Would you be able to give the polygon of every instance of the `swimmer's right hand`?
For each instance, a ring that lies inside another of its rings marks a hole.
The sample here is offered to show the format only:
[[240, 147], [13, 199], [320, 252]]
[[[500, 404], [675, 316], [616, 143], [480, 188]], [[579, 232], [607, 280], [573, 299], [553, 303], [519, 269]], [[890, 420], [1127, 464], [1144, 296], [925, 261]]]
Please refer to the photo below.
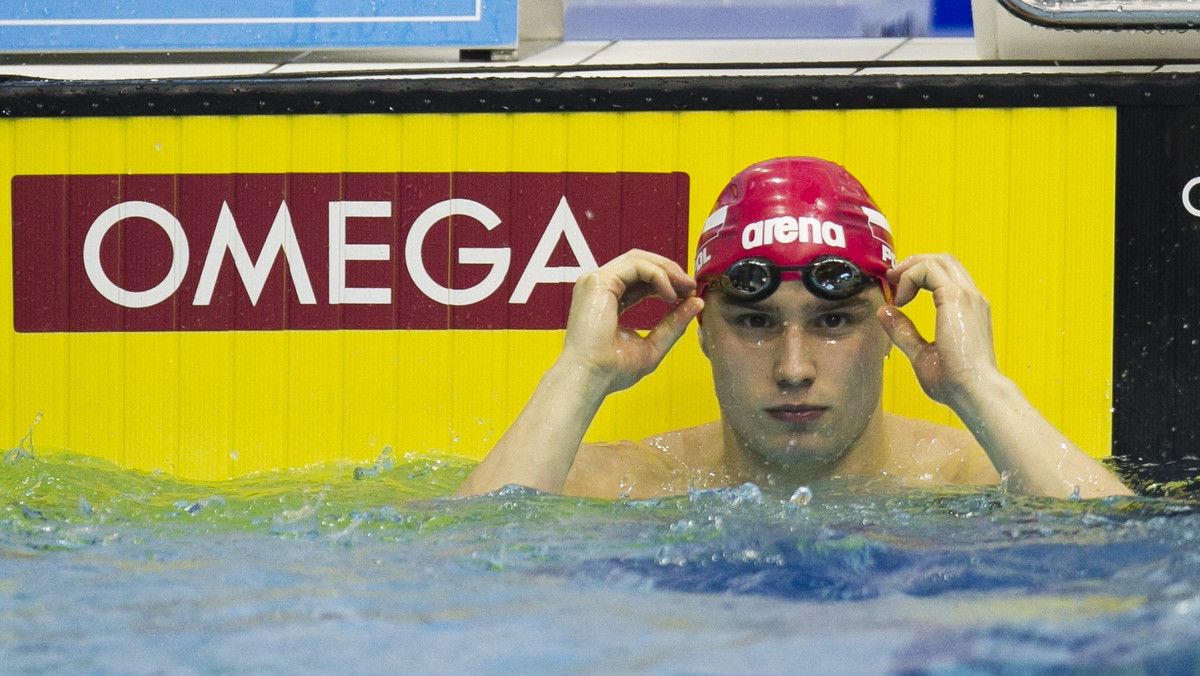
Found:
[[[595, 270], [582, 275], [575, 284], [567, 326], [566, 341], [558, 365], [582, 368], [589, 377], [597, 379], [607, 393], [627, 388], [655, 369], [703, 307], [703, 300], [695, 295], [696, 283], [677, 263], [661, 255], [639, 250], [631, 250]], [[672, 304], [672, 308], [646, 336], [620, 326], [619, 315], [642, 300], [655, 295]]]

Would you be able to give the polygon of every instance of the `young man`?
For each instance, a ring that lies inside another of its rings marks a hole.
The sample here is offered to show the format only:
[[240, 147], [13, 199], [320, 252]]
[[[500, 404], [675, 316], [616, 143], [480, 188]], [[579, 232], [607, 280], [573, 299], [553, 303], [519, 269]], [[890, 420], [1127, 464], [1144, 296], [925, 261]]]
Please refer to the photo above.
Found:
[[[794, 487], [825, 478], [889, 476], [924, 484], [995, 484], [1006, 474], [1010, 490], [1036, 495], [1096, 497], [1130, 492], [1119, 480], [1059, 433], [996, 368], [988, 304], [962, 266], [949, 255], [917, 255], [896, 265], [888, 223], [861, 185], [845, 169], [821, 159], [792, 157], [763, 161], [739, 173], [722, 192], [699, 237], [695, 280], [669, 258], [634, 250], [581, 277], [575, 286], [563, 350], [509, 430], [459, 489], [459, 495], [473, 495], [516, 483], [543, 491], [602, 497], [650, 497], [747, 482]], [[581, 445], [583, 435], [607, 394], [629, 387], [653, 370], [697, 316], [702, 350], [711, 363], [721, 419], [636, 442]], [[952, 408], [970, 432], [886, 413], [881, 408], [883, 365], [893, 343], [908, 357], [926, 394]], [[646, 337], [618, 326], [618, 314], [651, 294], [664, 298], [674, 306]], [[923, 289], [931, 292], [936, 308], [936, 341], [927, 342], [900, 309]]]

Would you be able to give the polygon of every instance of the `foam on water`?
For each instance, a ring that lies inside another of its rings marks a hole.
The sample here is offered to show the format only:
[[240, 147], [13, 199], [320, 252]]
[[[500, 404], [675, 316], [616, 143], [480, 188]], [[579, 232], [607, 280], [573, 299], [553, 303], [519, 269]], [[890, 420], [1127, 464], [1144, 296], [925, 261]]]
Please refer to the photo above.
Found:
[[1129, 476], [1142, 491], [1176, 496], [1077, 501], [1018, 498], [995, 489], [916, 490], [884, 482], [834, 481], [777, 491], [748, 485], [659, 500], [607, 502], [550, 496], [514, 487], [475, 499], [447, 498], [472, 466], [465, 460], [433, 454], [384, 455], [370, 466], [330, 465], [211, 484], [127, 471], [91, 458], [40, 452], [8, 456], [0, 469], [0, 663], [6, 673], [600, 673], [849, 673], [1060, 673], [1068, 665], [1077, 672], [1192, 673], [1200, 665], [1200, 510], [1183, 483]]

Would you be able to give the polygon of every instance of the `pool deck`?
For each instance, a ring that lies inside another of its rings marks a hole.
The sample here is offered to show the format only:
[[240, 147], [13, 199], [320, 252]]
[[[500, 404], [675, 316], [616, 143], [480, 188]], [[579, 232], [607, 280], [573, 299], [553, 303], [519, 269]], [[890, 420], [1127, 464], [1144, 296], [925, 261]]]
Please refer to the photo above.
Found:
[[549, 45], [523, 46], [516, 60], [461, 61], [457, 49], [423, 49], [323, 52], [161, 53], [122, 55], [52, 55], [14, 54], [0, 55], [0, 82], [33, 79], [76, 81], [161, 80], [205, 78], [251, 78], [272, 75], [408, 78], [437, 77], [638, 77], [773, 75], [817, 76], [1025, 74], [1051, 74], [1200, 72], [1200, 54], [1194, 63], [1176, 61], [1148, 62], [1144, 60], [1114, 61], [992, 61], [980, 59], [972, 37], [782, 39], [762, 40], [654, 40], [566, 41]]

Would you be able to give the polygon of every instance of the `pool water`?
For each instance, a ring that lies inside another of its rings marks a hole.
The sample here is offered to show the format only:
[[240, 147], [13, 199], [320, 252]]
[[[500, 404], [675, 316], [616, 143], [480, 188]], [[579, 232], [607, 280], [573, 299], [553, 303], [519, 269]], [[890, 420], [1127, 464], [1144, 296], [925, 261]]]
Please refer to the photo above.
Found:
[[384, 454], [373, 465], [330, 465], [209, 484], [123, 470], [96, 459], [40, 451], [9, 454], [0, 468], [0, 671], [7, 674], [289, 674], [300, 673], [543, 674], [1043, 674], [1080, 673], [1176, 674], [1200, 672], [1200, 513], [1189, 480], [1156, 481], [1154, 467], [1122, 467], [1142, 497], [1081, 501], [1020, 498], [995, 489], [919, 490], [882, 482], [814, 484], [804, 491], [745, 486], [661, 500], [606, 502], [544, 495], [514, 488], [472, 499], [448, 498], [473, 463], [437, 454]]

